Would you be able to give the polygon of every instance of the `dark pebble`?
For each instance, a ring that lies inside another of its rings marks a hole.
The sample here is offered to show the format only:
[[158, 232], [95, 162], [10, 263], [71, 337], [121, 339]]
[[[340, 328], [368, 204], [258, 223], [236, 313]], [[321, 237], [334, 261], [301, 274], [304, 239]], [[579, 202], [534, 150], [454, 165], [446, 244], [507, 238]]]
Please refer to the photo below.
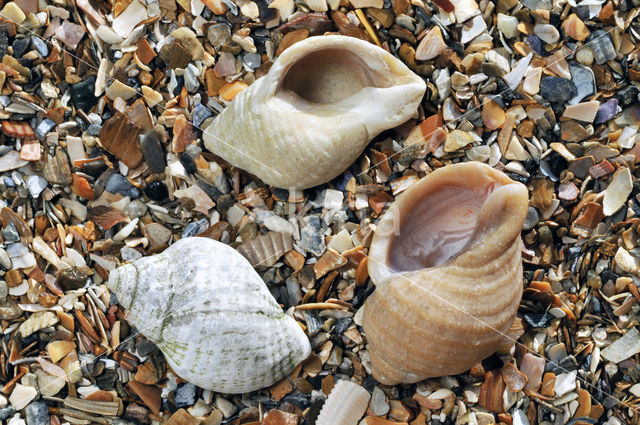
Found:
[[86, 163], [82, 165], [82, 172], [91, 176], [94, 178], [98, 178], [108, 167], [104, 159], [100, 159]]
[[270, 2], [267, 0], [255, 0], [259, 10], [259, 18], [261, 22], [265, 23], [275, 18], [276, 16], [276, 10], [269, 7]]
[[8, 42], [9, 40], [7, 32], [1, 29], [0, 34], [0, 57], [3, 57], [7, 52]]
[[337, 335], [341, 335], [351, 326], [352, 320], [351, 318], [347, 317], [343, 318], [341, 318], [337, 320], [334, 328], [334, 333]]
[[623, 107], [627, 107], [638, 101], [638, 97], [640, 90], [633, 85], [629, 85], [629, 86], [621, 90], [614, 95], [614, 98], [618, 100], [618, 101]]
[[603, 285], [607, 283], [609, 281], [616, 282], [616, 281], [619, 277], [620, 276], [610, 270], [607, 269], [600, 273], [600, 277]]
[[547, 56], [548, 54], [545, 49], [545, 45], [546, 45], [541, 39], [534, 34], [530, 34], [527, 38], [529, 44], [534, 52], [541, 56]]
[[565, 102], [577, 95], [577, 88], [571, 80], [558, 77], [546, 77], [541, 79], [540, 86], [540, 95], [550, 102], [554, 103], [559, 102]]
[[94, 96], [96, 76], [89, 76], [86, 80], [76, 84], [72, 84], [70, 87], [70, 91], [71, 99], [76, 108], [84, 110], [85, 112], [90, 110], [97, 102], [98, 98]]
[[49, 425], [49, 414], [47, 405], [42, 401], [35, 401], [26, 406], [26, 419], [27, 425]]
[[304, 311], [304, 315], [307, 326], [307, 335], [311, 336], [315, 335], [321, 328], [323, 323], [318, 316], [317, 312], [313, 311]]
[[191, 383], [185, 383], [177, 388], [175, 392], [174, 399], [174, 403], [178, 408], [191, 406], [195, 404], [196, 398], [196, 386]]
[[213, 115], [212, 111], [201, 103], [198, 103], [194, 108], [192, 114], [192, 123], [195, 127], [199, 127], [205, 119], [209, 118]]
[[217, 199], [223, 194], [217, 188], [217, 187], [211, 185], [204, 181], [199, 178], [198, 178], [196, 182], [196, 183], [199, 187], [205, 191], [210, 198], [216, 202], [217, 202]]
[[142, 357], [146, 357], [152, 353], [157, 350], [157, 349], [156, 345], [152, 342], [146, 339], [143, 339], [136, 343], [136, 351], [138, 355]]
[[56, 123], [52, 120], [48, 118], [43, 119], [36, 127], [35, 132], [36, 136], [40, 141], [44, 141], [47, 134], [52, 131], [56, 127]]
[[14, 40], [12, 44], [13, 52], [13, 57], [17, 58], [21, 58], [27, 51], [29, 47], [30, 43], [30, 39], [27, 37], [19, 37]]
[[195, 174], [196, 170], [196, 168], [192, 158], [186, 152], [182, 152], [179, 156], [180, 163], [181, 163], [189, 175], [190, 174]]
[[531, 327], [538, 328], [544, 328], [550, 325], [552, 316], [548, 314], [540, 313], [541, 314], [533, 313], [528, 313], [523, 316], [525, 320]]
[[107, 191], [114, 194], [118, 193], [123, 196], [127, 196], [131, 199], [135, 199], [141, 196], [140, 191], [130, 183], [129, 183], [125, 177], [120, 174], [113, 174], [107, 182], [106, 187]]
[[207, 218], [193, 222], [189, 223], [184, 229], [182, 234], [182, 238], [191, 237], [203, 232], [209, 228], [209, 222]]
[[608, 33], [602, 30], [598, 30], [593, 32], [588, 42], [593, 52], [596, 63], [600, 65], [616, 58], [616, 52], [611, 39]]
[[116, 382], [118, 378], [117, 372], [113, 369], [105, 369], [103, 373], [96, 378], [96, 383], [100, 389], [105, 390], [109, 390], [113, 389]]
[[19, 242], [20, 240], [20, 236], [14, 223], [10, 222], [2, 229], [1, 233], [4, 239], [5, 244], [6, 243], [12, 243]]
[[169, 195], [167, 186], [162, 182], [158, 181], [154, 181], [149, 183], [145, 189], [144, 192], [150, 199], [154, 201], [159, 202], [163, 201], [167, 199]]
[[217, 204], [217, 208], [220, 212], [228, 210], [230, 207], [234, 205], [235, 201], [232, 195], [230, 194], [222, 194], [218, 199]]
[[66, 291], [72, 290], [76, 290], [84, 287], [87, 283], [88, 275], [84, 272], [79, 269], [75, 267], [61, 270], [57, 276], [59, 285]]
[[152, 130], [145, 134], [140, 143], [140, 147], [144, 158], [150, 170], [155, 173], [160, 173], [164, 172], [166, 165], [166, 159], [157, 133], [153, 130]]
[[100, 132], [101, 130], [101, 126], [96, 124], [91, 124], [87, 127], [86, 132], [89, 136], [99, 137]]
[[1, 408], [0, 411], [0, 421], [4, 421], [8, 419], [13, 416], [16, 412], [15, 408], [12, 406], [6, 406], [8, 407]]
[[603, 103], [599, 106], [594, 122], [596, 124], [601, 124], [606, 122], [615, 117], [618, 113], [618, 99], [613, 98]]
[[283, 398], [282, 402], [288, 402], [300, 408], [300, 409], [304, 409], [310, 406], [310, 395], [301, 393], [297, 393], [295, 394], [290, 394]]

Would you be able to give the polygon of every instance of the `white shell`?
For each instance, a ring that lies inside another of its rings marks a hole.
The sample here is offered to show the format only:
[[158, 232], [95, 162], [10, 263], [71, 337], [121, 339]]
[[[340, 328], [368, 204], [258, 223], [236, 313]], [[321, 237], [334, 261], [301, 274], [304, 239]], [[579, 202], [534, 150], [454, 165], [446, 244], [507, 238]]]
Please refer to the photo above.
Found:
[[346, 380], [340, 380], [335, 385], [324, 404], [316, 421], [316, 425], [357, 425], [358, 421], [365, 413], [371, 397], [369, 392], [361, 386], [353, 382]]
[[336, 35], [310, 37], [287, 48], [274, 63], [269, 72], [235, 97], [232, 102], [205, 131], [203, 137], [206, 148], [231, 164], [257, 176], [269, 185], [290, 189], [303, 189], [324, 183], [339, 175], [353, 163], [372, 139], [381, 132], [404, 123], [415, 113], [426, 89], [425, 82], [396, 58], [381, 48], [357, 38]]
[[310, 354], [310, 344], [302, 329], [293, 318], [283, 312], [260, 277], [243, 256], [227, 245], [207, 238], [194, 237], [179, 240], [160, 254], [139, 259], [133, 263], [119, 267], [110, 273], [108, 286], [116, 295], [121, 306], [129, 310], [128, 320], [144, 335], [158, 345], [172, 368], [180, 377], [203, 388], [226, 393], [244, 393], [270, 386], [291, 372], [295, 366]]

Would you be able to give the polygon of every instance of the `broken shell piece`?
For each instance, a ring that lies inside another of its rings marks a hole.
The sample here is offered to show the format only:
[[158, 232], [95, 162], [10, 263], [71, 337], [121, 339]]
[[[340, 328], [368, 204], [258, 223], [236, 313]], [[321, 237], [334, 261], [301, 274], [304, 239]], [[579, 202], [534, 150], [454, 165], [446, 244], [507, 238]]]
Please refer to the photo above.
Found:
[[368, 340], [373, 376], [383, 384], [412, 383], [431, 377], [461, 373], [494, 352], [514, 320], [522, 293], [522, 273], [520, 232], [528, 211], [528, 195], [526, 187], [487, 165], [475, 162], [448, 165], [428, 175], [399, 196], [379, 222], [371, 244], [368, 264], [369, 274], [378, 289], [364, 302], [363, 325]]
[[208, 238], [193, 237], [179, 240], [160, 254], [140, 259], [110, 272], [108, 286], [117, 296], [120, 305], [129, 310], [129, 321], [162, 350], [170, 366], [180, 377], [200, 387], [226, 393], [244, 393], [270, 386], [284, 377], [311, 353], [309, 341], [297, 322], [283, 312], [260, 277], [245, 258], [229, 246]]
[[411, 71], [400, 61], [381, 48], [353, 37], [332, 35], [307, 38], [287, 48], [274, 63], [269, 72], [235, 97], [233, 101], [206, 130], [203, 137], [206, 148], [234, 165], [256, 175], [266, 183], [277, 187], [302, 189], [325, 183], [340, 174], [353, 163], [373, 137], [408, 120], [415, 112], [426, 88], [425, 82]]
[[578, 104], [567, 106], [562, 116], [564, 118], [575, 119], [580, 121], [589, 122], [593, 122], [597, 114], [600, 103], [599, 101], [590, 101], [588, 102], [578, 103]]
[[416, 50], [415, 59], [418, 60], [429, 60], [434, 58], [440, 54], [447, 47], [443, 39], [440, 27], [437, 25], [430, 29], [420, 42]]
[[603, 204], [603, 212], [606, 217], [612, 215], [616, 212], [625, 204], [632, 191], [633, 187], [630, 169], [625, 167], [617, 171], [612, 178], [611, 182], [604, 193]]
[[238, 246], [237, 251], [247, 259], [253, 267], [270, 267], [274, 265], [280, 257], [293, 248], [292, 235], [282, 232], [270, 232], [257, 237]]
[[346, 380], [340, 380], [335, 385], [324, 404], [316, 421], [316, 425], [356, 425], [365, 412], [369, 403], [371, 397], [368, 391], [361, 386], [353, 382]]

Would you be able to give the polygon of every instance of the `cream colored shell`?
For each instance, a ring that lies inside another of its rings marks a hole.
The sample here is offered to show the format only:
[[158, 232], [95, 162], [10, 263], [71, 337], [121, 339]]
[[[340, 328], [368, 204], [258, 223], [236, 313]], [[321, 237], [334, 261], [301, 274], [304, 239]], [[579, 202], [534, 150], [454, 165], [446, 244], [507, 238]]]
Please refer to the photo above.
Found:
[[353, 382], [346, 380], [340, 380], [335, 385], [324, 404], [315, 423], [317, 425], [357, 425], [359, 420], [365, 413], [371, 397], [370, 393], [363, 387]]
[[283, 312], [260, 277], [243, 256], [227, 245], [208, 238], [193, 237], [179, 240], [160, 254], [143, 258], [114, 270], [110, 273], [108, 286], [116, 295], [120, 305], [128, 310], [128, 320], [144, 335], [158, 345], [173, 370], [182, 378], [200, 387], [226, 393], [244, 393], [270, 386], [291, 372], [293, 368], [310, 354], [310, 344], [302, 329], [294, 319]]
[[444, 167], [428, 175], [399, 196], [379, 222], [371, 244], [368, 265], [369, 274], [377, 289], [364, 303], [363, 326], [368, 341], [374, 378], [385, 384], [412, 383], [431, 377], [455, 374], [463, 372], [495, 351], [515, 318], [523, 288], [520, 232], [529, 207], [526, 187], [509, 179], [505, 174], [480, 163], [463, 163]]
[[337, 35], [311, 37], [299, 42], [286, 49], [274, 63], [269, 72], [235, 97], [229, 106], [208, 126], [203, 136], [205, 147], [231, 164], [257, 176], [266, 183], [275, 187], [302, 189], [322, 184], [339, 175], [353, 163], [372, 139], [381, 132], [402, 124], [414, 115], [426, 89], [425, 82], [411, 71], [399, 60], [381, 48], [359, 39]]

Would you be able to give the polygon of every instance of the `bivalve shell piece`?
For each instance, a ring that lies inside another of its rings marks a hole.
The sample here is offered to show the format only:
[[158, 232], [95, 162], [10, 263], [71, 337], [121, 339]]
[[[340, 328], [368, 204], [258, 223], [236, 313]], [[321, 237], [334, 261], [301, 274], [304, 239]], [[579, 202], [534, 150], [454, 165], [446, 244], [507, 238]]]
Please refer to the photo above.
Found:
[[287, 48], [274, 63], [269, 72], [235, 97], [232, 102], [205, 131], [203, 137], [206, 148], [231, 164], [255, 175], [269, 185], [290, 189], [302, 189], [325, 183], [340, 174], [353, 163], [372, 139], [381, 132], [404, 123], [415, 113], [426, 89], [426, 83], [396, 58], [381, 48], [357, 38], [335, 35], [308, 38]]
[[364, 414], [367, 408], [371, 396], [367, 390], [361, 386], [353, 382], [346, 380], [340, 380], [335, 385], [324, 404], [316, 421], [316, 425], [357, 425], [359, 420]]
[[281, 379], [310, 354], [310, 344], [302, 329], [293, 318], [283, 312], [260, 277], [242, 255], [227, 245], [207, 238], [194, 237], [180, 240], [158, 255], [143, 258], [113, 270], [109, 276], [108, 287], [117, 295], [120, 305], [129, 310], [128, 320], [143, 334], [158, 345], [172, 368], [180, 377], [203, 388], [225, 393], [245, 393], [269, 386]]
[[526, 187], [509, 179], [506, 175], [482, 163], [471, 162], [443, 167], [413, 185], [397, 198], [379, 222], [371, 244], [368, 266], [369, 274], [377, 289], [364, 303], [363, 324], [368, 341], [374, 378], [383, 384], [412, 383], [431, 377], [461, 373], [494, 352], [500, 344], [514, 319], [522, 293], [522, 273], [520, 233], [528, 210], [528, 193]]

